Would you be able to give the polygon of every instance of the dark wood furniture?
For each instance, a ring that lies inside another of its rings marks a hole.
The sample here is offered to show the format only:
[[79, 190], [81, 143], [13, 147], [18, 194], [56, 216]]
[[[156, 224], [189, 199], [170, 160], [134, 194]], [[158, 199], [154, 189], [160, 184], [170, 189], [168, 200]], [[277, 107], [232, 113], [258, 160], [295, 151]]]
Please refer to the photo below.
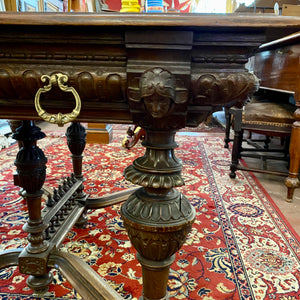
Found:
[[299, 150], [300, 142], [300, 112], [299, 108], [300, 104], [300, 84], [299, 77], [300, 63], [299, 59], [300, 55], [300, 33], [296, 33], [260, 46], [258, 53], [252, 59], [251, 64], [251, 68], [261, 80], [260, 87], [264, 91], [266, 96], [270, 93], [278, 92], [282, 93], [284, 98], [291, 96], [295, 99], [295, 104], [297, 108], [294, 114], [295, 122], [293, 123], [291, 136], [289, 154], [290, 152], [290, 160], [289, 175], [285, 182], [288, 189], [287, 198], [288, 203], [292, 201], [295, 188], [299, 187], [299, 178], [300, 154]]
[[[266, 98], [263, 92], [255, 95], [243, 108], [232, 107], [228, 109], [227, 120], [232, 119], [232, 123], [234, 132], [234, 136], [232, 148], [232, 159], [230, 167], [230, 177], [235, 179], [237, 170], [241, 170], [288, 177], [288, 169], [279, 171], [268, 167], [268, 161], [273, 160], [282, 160], [289, 161], [289, 147], [290, 137], [294, 120], [293, 116], [295, 109], [294, 105], [287, 103], [283, 103], [284, 98], [281, 93], [268, 93]], [[239, 163], [241, 157], [250, 157], [258, 159], [255, 166], [243, 165]], [[225, 137], [225, 147], [228, 146], [229, 139]], [[228, 121], [227, 126], [232, 125]], [[226, 134], [228, 131], [229, 128], [226, 128]], [[247, 137], [245, 136], [244, 131], [246, 131]], [[273, 138], [273, 143], [270, 142]]]
[[[104, 199], [94, 199], [85, 193], [82, 169], [82, 155], [85, 145], [85, 131], [79, 122], [132, 123], [140, 126], [147, 132], [143, 144], [146, 148], [145, 155], [135, 160], [124, 172], [125, 178], [142, 187], [129, 196], [125, 191], [117, 201], [128, 198], [122, 206], [121, 214], [131, 242], [137, 250], [143, 273], [143, 300], [168, 299], [166, 292], [169, 268], [174, 260], [176, 251], [182, 246], [195, 218], [195, 211], [185, 196], [175, 189], [185, 183], [181, 175], [182, 163], [173, 153], [176, 147], [175, 134], [177, 130], [186, 126], [196, 126], [213, 112], [247, 99], [257, 88], [257, 78], [245, 69], [245, 64], [260, 44], [276, 37], [281, 37], [300, 29], [300, 19], [293, 18], [223, 15], [191, 15], [169, 14], [165, 15], [115, 14], [28, 14], [1, 13], [0, 18], [0, 118], [23, 120], [23, 125], [15, 132], [15, 138], [23, 143], [15, 161], [19, 178], [28, 207], [29, 219], [24, 229], [28, 234], [28, 246], [21, 250], [6, 251], [0, 255], [0, 268], [18, 264], [21, 272], [29, 275], [27, 283], [30, 287], [37, 290], [45, 289], [51, 280], [50, 268], [58, 268], [84, 299], [118, 299], [116, 293], [104, 283], [90, 268], [73, 257], [57, 250], [69, 228], [76, 222], [80, 224], [84, 223], [86, 209], [102, 207]], [[49, 198], [48, 205], [41, 214], [41, 191], [46, 175], [46, 157], [36, 144], [44, 135], [32, 122], [42, 118], [62, 125], [66, 122], [73, 120], [67, 131], [67, 140], [73, 163], [73, 174]], [[104, 200], [105, 205], [115, 202], [116, 194]], [[62, 211], [68, 215], [63, 222], [59, 217]], [[113, 83], [112, 89], [108, 83]]]

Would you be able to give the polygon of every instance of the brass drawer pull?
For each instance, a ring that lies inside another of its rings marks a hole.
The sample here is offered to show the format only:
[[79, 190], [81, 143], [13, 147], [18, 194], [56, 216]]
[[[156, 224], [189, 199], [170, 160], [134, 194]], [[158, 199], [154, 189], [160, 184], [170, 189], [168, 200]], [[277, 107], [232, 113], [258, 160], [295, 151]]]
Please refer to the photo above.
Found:
[[[46, 121], [51, 123], [58, 124], [58, 126], [63, 126], [63, 125], [76, 119], [80, 112], [81, 108], [81, 102], [80, 97], [76, 90], [72, 87], [69, 87], [65, 84], [68, 80], [68, 76], [62, 73], [58, 73], [50, 76], [46, 75], [41, 75], [41, 80], [44, 82], [49, 81], [49, 84], [43, 87], [38, 90], [35, 96], [35, 107], [37, 112], [40, 117]], [[51, 90], [53, 84], [57, 84], [60, 89], [65, 92], [71, 92], [75, 99], [76, 106], [71, 113], [63, 114], [59, 112], [58, 114], [49, 114], [41, 107], [40, 102], [40, 95], [47, 92]]]

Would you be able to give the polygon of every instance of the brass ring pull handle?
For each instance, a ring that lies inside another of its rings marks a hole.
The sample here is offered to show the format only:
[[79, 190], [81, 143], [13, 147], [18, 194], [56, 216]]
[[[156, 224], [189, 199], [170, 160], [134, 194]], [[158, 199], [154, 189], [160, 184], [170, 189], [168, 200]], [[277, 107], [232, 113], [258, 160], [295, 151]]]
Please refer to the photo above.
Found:
[[[79, 115], [81, 108], [81, 102], [80, 97], [76, 90], [72, 87], [65, 86], [65, 84], [68, 80], [68, 76], [62, 73], [58, 73], [50, 76], [46, 75], [41, 75], [41, 80], [44, 82], [49, 81], [49, 84], [43, 87], [38, 90], [35, 96], [35, 107], [37, 112], [40, 117], [46, 121], [51, 123], [58, 124], [58, 126], [62, 126], [67, 123], [73, 121]], [[71, 113], [63, 114], [59, 112], [58, 114], [49, 114], [41, 107], [40, 102], [40, 95], [47, 92], [51, 90], [53, 84], [57, 84], [60, 89], [65, 92], [71, 92], [75, 99], [76, 105]]]

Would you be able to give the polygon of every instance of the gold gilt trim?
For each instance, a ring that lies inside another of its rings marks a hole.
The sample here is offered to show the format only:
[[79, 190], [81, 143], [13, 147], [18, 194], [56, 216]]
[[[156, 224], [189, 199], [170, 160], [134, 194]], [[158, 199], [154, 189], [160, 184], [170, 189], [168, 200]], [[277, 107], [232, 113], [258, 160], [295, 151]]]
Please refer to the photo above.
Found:
[[263, 125], [267, 126], [284, 127], [291, 127], [292, 125], [292, 123], [282, 123], [274, 122], [258, 121], [246, 121], [243, 116], [242, 122], [244, 126], [245, 125]]

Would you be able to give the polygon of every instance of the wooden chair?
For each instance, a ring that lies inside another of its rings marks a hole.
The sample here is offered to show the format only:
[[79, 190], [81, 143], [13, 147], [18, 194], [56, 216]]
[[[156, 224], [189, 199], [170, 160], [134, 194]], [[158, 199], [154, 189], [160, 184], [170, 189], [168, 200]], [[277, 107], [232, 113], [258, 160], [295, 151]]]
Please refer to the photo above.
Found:
[[[227, 127], [232, 125], [234, 130], [233, 146], [232, 151], [232, 157], [229, 176], [235, 179], [237, 170], [249, 171], [282, 176], [288, 176], [288, 169], [284, 171], [271, 170], [266, 167], [267, 161], [271, 159], [282, 160], [286, 160], [289, 164], [289, 143], [292, 126], [294, 119], [293, 114], [296, 108], [293, 104], [283, 102], [275, 97], [274, 101], [269, 99], [263, 99], [259, 96], [252, 99], [242, 108], [230, 108], [226, 111], [228, 120]], [[263, 163], [263, 166], [249, 167], [240, 164], [239, 160], [243, 157], [252, 157], [260, 159]], [[271, 146], [270, 140], [277, 137], [280, 138], [280, 144], [276, 147]], [[229, 129], [226, 127], [225, 148], [231, 140], [229, 137]], [[244, 137], [244, 131], [248, 131], [248, 137]], [[254, 136], [263, 137], [255, 140]]]

